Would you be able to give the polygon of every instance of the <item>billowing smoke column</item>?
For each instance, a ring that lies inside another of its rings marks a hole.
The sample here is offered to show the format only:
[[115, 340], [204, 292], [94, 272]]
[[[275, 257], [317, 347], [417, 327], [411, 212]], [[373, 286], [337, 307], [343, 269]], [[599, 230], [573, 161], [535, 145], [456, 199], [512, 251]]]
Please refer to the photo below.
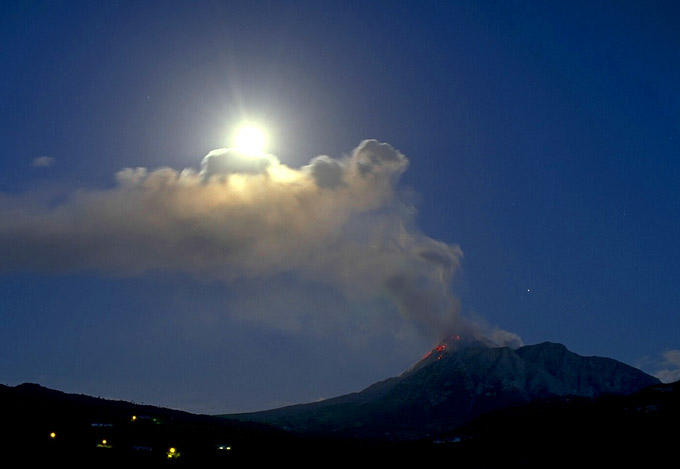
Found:
[[302, 281], [324, 282], [350, 298], [386, 297], [395, 304], [402, 316], [436, 338], [453, 333], [465, 333], [476, 328], [461, 316], [457, 300], [450, 294], [449, 283], [460, 266], [461, 248], [424, 236], [414, 224], [414, 209], [399, 198], [396, 186], [409, 163], [403, 154], [386, 144], [367, 139], [345, 158], [317, 157], [300, 169], [288, 168], [271, 155], [249, 156], [230, 149], [213, 150], [202, 161], [201, 170], [145, 169], [125, 169], [117, 174], [117, 185], [110, 189], [72, 192], [67, 200], [54, 208], [0, 196], [0, 271], [27, 270], [56, 273], [93, 270], [115, 275], [136, 275], [153, 271], [175, 271], [229, 283], [290, 273]]

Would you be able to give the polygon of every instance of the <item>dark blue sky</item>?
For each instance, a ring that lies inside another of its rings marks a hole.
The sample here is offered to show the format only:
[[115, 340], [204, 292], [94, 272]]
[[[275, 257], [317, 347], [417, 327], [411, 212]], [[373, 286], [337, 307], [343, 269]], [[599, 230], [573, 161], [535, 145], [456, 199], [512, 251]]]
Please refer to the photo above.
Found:
[[[672, 354], [680, 348], [680, 45], [679, 10], [674, 2], [301, 2], [150, 2], [94, 2], [6, 2], [0, 9], [0, 98], [0, 223], [0, 254], [0, 380], [9, 385], [29, 381], [64, 390], [151, 403], [200, 412], [237, 412], [353, 392], [404, 370], [430, 348], [433, 338], [398, 334], [387, 312], [373, 316], [370, 308], [396, 309], [393, 297], [357, 300], [332, 281], [313, 282], [297, 276], [300, 264], [263, 275], [242, 275], [230, 264], [236, 279], [223, 280], [220, 273], [196, 274], [189, 249], [173, 262], [138, 265], [124, 259], [114, 266], [83, 257], [83, 244], [111, 253], [139, 234], [134, 220], [114, 217], [112, 195], [122, 193], [115, 174], [126, 168], [199, 168], [209, 151], [228, 146], [231, 130], [246, 117], [259, 122], [270, 132], [270, 150], [288, 168], [300, 169], [320, 154], [341, 159], [367, 138], [390, 144], [409, 160], [391, 195], [418, 209], [414, 219], [390, 205], [353, 219], [352, 227], [378, 227], [376, 220], [408, 220], [407, 233], [430, 245], [432, 240], [460, 246], [464, 257], [449, 284], [465, 318], [515, 333], [526, 343], [558, 341], [579, 354], [609, 356], [654, 372], [678, 370]], [[98, 211], [92, 228], [75, 207]], [[191, 219], [199, 225], [213, 217], [208, 210]]]

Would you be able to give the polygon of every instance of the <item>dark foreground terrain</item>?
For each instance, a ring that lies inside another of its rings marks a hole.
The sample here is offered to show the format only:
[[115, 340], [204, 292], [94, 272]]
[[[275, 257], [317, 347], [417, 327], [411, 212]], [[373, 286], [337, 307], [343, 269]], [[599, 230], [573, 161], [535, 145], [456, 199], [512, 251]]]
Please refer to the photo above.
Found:
[[120, 467], [131, 464], [135, 467], [241, 467], [254, 463], [294, 464], [298, 467], [312, 467], [336, 462], [358, 464], [363, 462], [441, 464], [453, 467], [664, 467], [673, 460], [680, 433], [678, 429], [680, 414], [680, 381], [673, 384], [656, 384], [629, 396], [604, 396], [597, 398], [578, 398], [560, 397], [502, 409], [488, 413], [463, 426], [426, 439], [402, 441], [356, 440], [339, 435], [331, 439], [297, 436], [265, 425], [232, 421], [208, 416], [200, 416], [168, 409], [63, 393], [29, 383], [14, 387], [0, 386], [0, 410], [2, 417], [1, 449], [3, 461], [20, 461], [2, 467], [28, 467], [37, 464], [67, 464], [71, 467]]

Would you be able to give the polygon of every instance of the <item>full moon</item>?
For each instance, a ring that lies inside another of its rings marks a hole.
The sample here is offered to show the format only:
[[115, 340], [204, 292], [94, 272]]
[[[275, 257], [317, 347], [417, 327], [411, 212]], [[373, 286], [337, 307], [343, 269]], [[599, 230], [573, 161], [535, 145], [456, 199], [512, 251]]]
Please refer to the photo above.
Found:
[[236, 129], [233, 140], [233, 147], [240, 152], [247, 154], [253, 154], [255, 155], [264, 153], [266, 142], [266, 136], [264, 131], [260, 127], [250, 124], [243, 124]]

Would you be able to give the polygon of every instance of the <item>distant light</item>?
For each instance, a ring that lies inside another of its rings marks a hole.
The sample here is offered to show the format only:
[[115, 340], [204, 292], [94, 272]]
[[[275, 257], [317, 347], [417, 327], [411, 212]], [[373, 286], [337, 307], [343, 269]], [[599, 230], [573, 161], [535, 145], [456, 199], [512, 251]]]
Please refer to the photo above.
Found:
[[51, 432], [50, 434], [50, 438], [54, 439], [55, 437], [56, 439], [56, 434], [55, 432]]
[[173, 447], [169, 449], [167, 453], [167, 457], [170, 458], [168, 459], [176, 457], [176, 449]]
[[260, 155], [264, 153], [267, 140], [266, 135], [262, 128], [252, 124], [243, 124], [236, 129], [233, 139], [233, 148], [240, 152], [245, 154]]
[[134, 421], [137, 419], [137, 416], [133, 415], [131, 420]]
[[109, 442], [106, 439], [102, 439], [100, 443], [97, 444], [97, 447], [100, 448], [104, 448], [109, 449], [113, 447], [107, 443]]
[[167, 456], [170, 460], [172, 458], [176, 458], [180, 457], [180, 453], [173, 447], [172, 447], [168, 450], [167, 455]]

